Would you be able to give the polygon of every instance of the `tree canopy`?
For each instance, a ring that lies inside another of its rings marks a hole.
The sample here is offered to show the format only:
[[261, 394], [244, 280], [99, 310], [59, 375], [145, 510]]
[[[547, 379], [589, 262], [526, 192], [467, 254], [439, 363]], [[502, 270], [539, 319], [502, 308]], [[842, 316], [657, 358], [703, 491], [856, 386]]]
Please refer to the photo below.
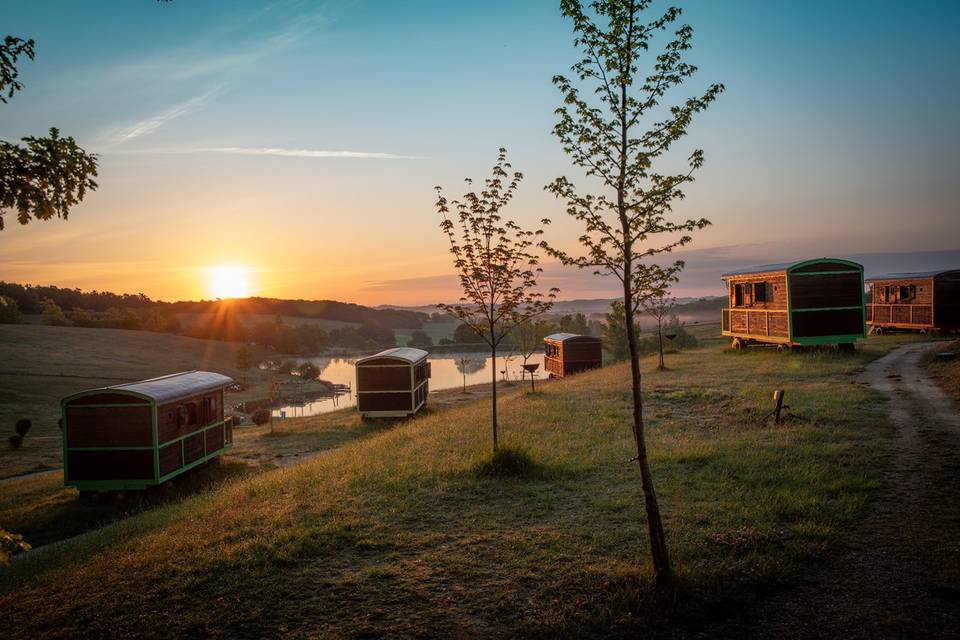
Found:
[[[503, 217], [503, 211], [512, 199], [523, 177], [519, 172], [510, 173], [511, 166], [507, 161], [505, 148], [500, 148], [491, 176], [484, 181], [483, 189], [478, 192], [472, 189], [472, 181], [467, 179], [468, 191], [458, 200], [448, 200], [438, 186], [436, 207], [442, 219], [440, 226], [448, 238], [454, 266], [460, 280], [462, 295], [457, 304], [441, 304], [437, 307], [457, 318], [475, 332], [490, 348], [494, 363], [498, 346], [517, 327], [548, 311], [558, 290], [550, 289], [546, 294], [537, 290], [537, 277], [542, 271], [536, 242], [543, 232], [542, 228], [535, 231], [526, 230], [514, 221]], [[498, 442], [496, 365], [492, 374], [492, 415], [493, 449], [497, 450]], [[549, 220], [543, 219], [541, 225], [549, 224]]]
[[[58, 129], [53, 126], [46, 137], [23, 136], [19, 143], [0, 140], [0, 231], [4, 228], [4, 213], [15, 210], [18, 223], [24, 225], [33, 220], [47, 220], [54, 217], [67, 219], [71, 208], [83, 201], [87, 192], [97, 189], [97, 157], [81, 149], [71, 136], [62, 137]], [[22, 57], [34, 59], [34, 41], [7, 35], [0, 47], [0, 101], [7, 103], [23, 86], [19, 79], [18, 63]]]

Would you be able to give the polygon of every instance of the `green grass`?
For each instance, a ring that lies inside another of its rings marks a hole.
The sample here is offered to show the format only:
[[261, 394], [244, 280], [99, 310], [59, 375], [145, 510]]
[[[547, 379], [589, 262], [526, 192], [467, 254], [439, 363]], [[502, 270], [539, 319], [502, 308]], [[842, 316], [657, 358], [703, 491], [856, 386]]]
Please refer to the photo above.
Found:
[[[490, 451], [489, 408], [482, 400], [440, 410], [353, 441], [304, 464], [246, 478], [115, 523], [18, 562], [0, 577], [0, 606], [16, 625], [10, 637], [129, 636], [159, 631], [178, 636], [336, 637], [383, 636], [560, 637], [695, 634], [706, 622], [746, 607], [764, 592], [798, 576], [864, 508], [885, 464], [890, 431], [876, 397], [853, 379], [864, 363], [896, 342], [873, 341], [859, 354], [799, 353], [781, 356], [766, 349], [727, 355], [715, 347], [672, 355], [664, 372], [655, 372], [652, 358], [644, 361], [648, 447], [681, 589], [674, 612], [665, 618], [651, 605], [643, 507], [629, 423], [629, 369], [621, 364], [546, 385], [537, 394], [510, 391], [501, 404], [501, 441], [506, 449], [520, 448], [541, 473], [513, 475], [478, 473]], [[760, 425], [774, 388], [787, 389], [788, 418], [784, 426]]]
[[945, 352], [960, 353], [960, 339], [947, 343], [942, 343], [933, 348], [924, 356], [922, 361], [933, 378], [956, 402], [960, 405], [960, 355], [952, 360], [940, 360], [936, 358], [936, 352]]
[[[147, 378], [192, 369], [205, 369], [221, 372], [240, 380], [242, 376], [235, 367], [237, 345], [150, 332], [29, 325], [0, 325], [0, 468], [0, 478], [62, 466], [62, 443], [58, 423], [61, 398], [81, 390]], [[244, 400], [268, 396], [268, 374], [252, 368], [247, 375], [249, 388], [241, 393], [227, 395], [227, 402], [232, 405]], [[21, 417], [32, 419], [33, 428], [19, 451], [8, 448], [6, 437], [14, 432], [14, 423]]]

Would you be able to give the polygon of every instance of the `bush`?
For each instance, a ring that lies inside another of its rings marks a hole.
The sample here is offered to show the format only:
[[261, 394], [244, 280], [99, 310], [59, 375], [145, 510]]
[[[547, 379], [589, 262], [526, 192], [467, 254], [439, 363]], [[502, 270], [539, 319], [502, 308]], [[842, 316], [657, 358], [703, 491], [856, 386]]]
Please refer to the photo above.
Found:
[[18, 435], [22, 437], [25, 437], [33, 425], [30, 419], [22, 418], [16, 422], [15, 426], [15, 430]]
[[271, 414], [270, 410], [261, 408], [253, 412], [251, 416], [252, 421], [257, 425], [262, 425], [268, 423], [270, 419]]
[[238, 413], [231, 414], [232, 425], [235, 426], [240, 425], [244, 423], [244, 416]]
[[320, 370], [316, 365], [311, 362], [304, 362], [297, 367], [297, 371], [302, 379], [307, 380], [314, 380], [320, 375]]
[[23, 440], [22, 436], [18, 435], [13, 435], [8, 438], [8, 442], [11, 448], [18, 449], [22, 446]]
[[0, 529], [0, 564], [10, 566], [10, 557], [17, 553], [27, 551], [31, 549], [31, 545], [24, 541], [23, 537], [18, 534], [13, 534], [1, 528]]
[[510, 447], [499, 447], [496, 452], [480, 461], [475, 468], [476, 473], [483, 477], [502, 477], [531, 478], [541, 476], [543, 471], [540, 465], [535, 462], [526, 450]]
[[12, 298], [6, 296], [0, 295], [0, 324], [16, 324], [22, 322], [22, 317], [17, 302]]

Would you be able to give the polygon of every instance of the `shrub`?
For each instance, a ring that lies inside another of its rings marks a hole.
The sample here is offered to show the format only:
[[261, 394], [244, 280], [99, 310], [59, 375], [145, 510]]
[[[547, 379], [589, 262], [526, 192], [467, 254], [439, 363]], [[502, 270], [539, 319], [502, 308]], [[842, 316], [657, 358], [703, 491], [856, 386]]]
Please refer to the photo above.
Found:
[[244, 416], [238, 413], [234, 413], [230, 415], [232, 420], [232, 425], [236, 426], [244, 423]]
[[271, 414], [270, 410], [261, 408], [253, 412], [251, 416], [252, 421], [257, 425], [262, 425], [267, 423], [270, 419]]
[[319, 368], [311, 362], [304, 362], [297, 367], [297, 370], [301, 378], [305, 380], [314, 380], [319, 376], [320, 372]]
[[27, 551], [31, 549], [31, 545], [26, 542], [20, 534], [13, 534], [1, 528], [0, 529], [0, 564], [10, 566], [10, 559], [14, 554]]
[[18, 449], [22, 446], [23, 440], [22, 436], [14, 434], [8, 438], [8, 442], [11, 448]]
[[25, 437], [31, 428], [32, 424], [31, 420], [26, 418], [22, 418], [16, 422], [15, 427], [16, 432], [20, 437]]
[[518, 448], [501, 446], [491, 455], [486, 456], [476, 465], [475, 470], [477, 474], [483, 477], [503, 477], [530, 478], [542, 475], [543, 470], [540, 465], [536, 463], [526, 450]]
[[12, 298], [6, 296], [0, 295], [0, 324], [16, 324], [22, 322], [22, 317], [17, 302]]

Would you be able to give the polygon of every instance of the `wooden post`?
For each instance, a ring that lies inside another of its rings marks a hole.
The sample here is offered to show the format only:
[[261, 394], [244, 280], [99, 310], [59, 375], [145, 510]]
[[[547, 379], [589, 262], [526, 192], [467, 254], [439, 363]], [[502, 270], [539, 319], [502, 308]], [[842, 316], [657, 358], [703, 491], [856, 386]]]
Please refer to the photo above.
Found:
[[273, 379], [270, 383], [270, 392], [269, 396], [270, 400], [270, 433], [272, 434], [274, 431], [273, 410], [273, 406], [276, 402], [279, 387], [279, 383]]
[[774, 416], [775, 418], [775, 424], [781, 424], [781, 411], [783, 407], [784, 394], [784, 390], [780, 389], [774, 391], [773, 398], [775, 402]]

